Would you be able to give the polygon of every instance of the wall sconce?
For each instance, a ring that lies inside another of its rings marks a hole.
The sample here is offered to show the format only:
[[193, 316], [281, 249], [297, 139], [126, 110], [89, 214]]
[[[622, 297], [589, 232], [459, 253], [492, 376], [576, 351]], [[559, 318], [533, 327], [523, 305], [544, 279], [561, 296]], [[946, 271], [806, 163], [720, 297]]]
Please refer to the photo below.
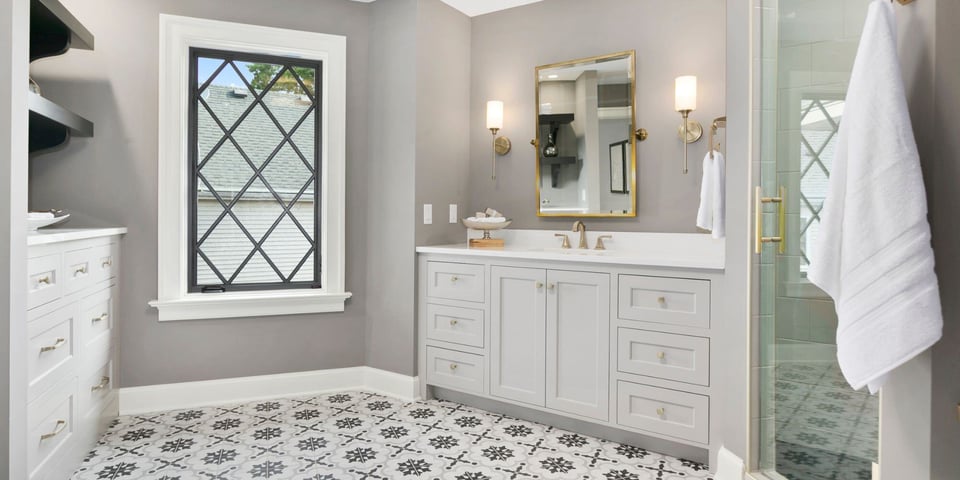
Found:
[[702, 137], [703, 133], [702, 125], [698, 122], [689, 120], [689, 114], [696, 109], [697, 97], [697, 76], [681, 76], [676, 78], [675, 85], [675, 110], [681, 114], [683, 119], [683, 123], [679, 129], [679, 134], [681, 139], [684, 143], [684, 154], [683, 173], [688, 174], [688, 144], [696, 142]]
[[512, 145], [510, 140], [506, 137], [501, 136], [497, 138], [497, 133], [503, 126], [503, 114], [504, 106], [502, 101], [487, 101], [487, 115], [486, 126], [491, 132], [494, 138], [493, 145], [494, 149], [491, 180], [496, 180], [496, 155], [503, 156], [510, 152]]

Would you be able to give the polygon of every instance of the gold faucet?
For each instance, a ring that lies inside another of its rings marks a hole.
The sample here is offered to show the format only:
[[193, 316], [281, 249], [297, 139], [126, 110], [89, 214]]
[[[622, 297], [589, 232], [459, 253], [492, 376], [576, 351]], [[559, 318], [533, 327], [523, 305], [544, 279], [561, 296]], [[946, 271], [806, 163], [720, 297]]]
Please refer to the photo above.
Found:
[[577, 220], [573, 225], [572, 232], [579, 232], [580, 236], [578, 248], [581, 249], [587, 249], [588, 247], [587, 245], [586, 228], [585, 224], [580, 220]]

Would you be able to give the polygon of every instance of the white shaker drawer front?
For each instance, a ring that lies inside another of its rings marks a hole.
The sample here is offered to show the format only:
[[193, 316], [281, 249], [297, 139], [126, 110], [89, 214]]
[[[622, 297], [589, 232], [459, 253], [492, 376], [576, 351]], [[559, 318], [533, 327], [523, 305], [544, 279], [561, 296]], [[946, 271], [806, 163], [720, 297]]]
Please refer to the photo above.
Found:
[[618, 333], [618, 371], [626, 373], [642, 375], [707, 386], [709, 382], [709, 339], [705, 338], [670, 334], [625, 328], [619, 328]]
[[440, 305], [428, 304], [426, 309], [427, 325], [427, 339], [460, 344], [482, 348], [484, 341], [484, 311], [480, 310]]
[[427, 346], [427, 380], [428, 384], [456, 389], [460, 391], [482, 393], [483, 389], [484, 368], [482, 356]]
[[118, 248], [117, 244], [110, 244], [96, 247], [90, 250], [90, 258], [93, 274], [93, 282], [96, 283], [116, 276], [119, 267], [117, 252]]
[[700, 395], [619, 381], [617, 407], [619, 424], [628, 427], [704, 444], [709, 443], [709, 397]]
[[62, 289], [61, 282], [61, 257], [58, 253], [41, 257], [29, 258], [28, 263], [28, 308], [33, 308], [42, 305], [60, 298]]
[[94, 278], [94, 270], [92, 258], [92, 249], [86, 249], [70, 251], [63, 253], [63, 275], [64, 295], [76, 292], [93, 284]]
[[105, 335], [109, 335], [111, 329], [114, 323], [113, 299], [112, 298], [113, 289], [106, 289], [91, 295], [83, 299], [80, 303], [80, 310], [79, 323], [80, 337], [83, 347], [87, 348], [95, 341]]
[[75, 306], [69, 306], [38, 318], [29, 323], [28, 330], [27, 367], [29, 396], [31, 400], [69, 374], [75, 360], [77, 352], [75, 337], [76, 330], [75, 325], [76, 310]]
[[435, 298], [466, 301], [471, 302], [483, 302], [485, 298], [485, 286], [484, 265], [438, 262], [427, 262], [427, 292], [429, 297]]
[[112, 363], [108, 361], [92, 374], [81, 377], [79, 388], [79, 403], [81, 418], [86, 418], [93, 414], [98, 413], [106, 403], [113, 389]]
[[627, 275], [619, 275], [619, 317], [623, 319], [702, 328], [710, 328], [710, 282], [706, 280], [697, 280]]
[[28, 407], [27, 420], [28, 435], [26, 443], [29, 478], [52, 478], [52, 469], [58, 469], [56, 454], [60, 451], [67, 451], [76, 432], [76, 394], [77, 382], [75, 377], [59, 384], [52, 390]]

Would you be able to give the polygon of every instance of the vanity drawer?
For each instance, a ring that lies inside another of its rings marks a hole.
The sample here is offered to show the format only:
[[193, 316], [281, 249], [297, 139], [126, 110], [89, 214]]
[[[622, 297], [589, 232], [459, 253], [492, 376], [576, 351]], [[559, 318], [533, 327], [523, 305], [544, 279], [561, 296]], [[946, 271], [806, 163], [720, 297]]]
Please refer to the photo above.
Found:
[[648, 376], [688, 383], [709, 386], [709, 339], [707, 338], [670, 334], [624, 328], [619, 328], [618, 333], [618, 372]]
[[[29, 405], [27, 413], [27, 429], [26, 454], [29, 479], [54, 478], [55, 470], [62, 470], [64, 466], [58, 464], [57, 452], [70, 451], [76, 432], [76, 397], [77, 381], [75, 377], [60, 383], [53, 389]], [[67, 476], [70, 472], [64, 472]]]
[[60, 298], [62, 290], [61, 281], [61, 258], [60, 254], [28, 258], [28, 294], [27, 301], [29, 310]]
[[618, 387], [617, 412], [619, 425], [704, 444], [709, 443], [709, 397], [695, 394], [620, 381]]
[[108, 337], [114, 324], [113, 294], [114, 289], [110, 288], [93, 294], [85, 298], [80, 302], [79, 329], [79, 339], [84, 349], [89, 348], [91, 344], [104, 336]]
[[426, 308], [427, 332], [428, 339], [453, 343], [482, 348], [484, 343], [484, 311], [480, 310], [432, 304], [428, 304]]
[[483, 302], [485, 298], [485, 278], [484, 265], [440, 262], [427, 262], [427, 291], [428, 297], [473, 302]]
[[621, 319], [703, 328], [710, 328], [710, 282], [706, 280], [698, 280], [626, 275], [619, 275], [619, 315]]
[[63, 254], [63, 281], [64, 295], [79, 291], [93, 284], [94, 274], [92, 255], [92, 249], [87, 249], [68, 251]]
[[77, 354], [75, 320], [77, 311], [75, 306], [68, 306], [38, 318], [28, 324], [27, 368], [28, 380], [28, 396], [31, 400], [70, 374]]
[[81, 377], [79, 388], [79, 409], [81, 418], [85, 419], [98, 413], [106, 404], [113, 389], [112, 363], [107, 356], [107, 362], [94, 372], [85, 376]]
[[467, 392], [483, 393], [483, 387], [484, 369], [482, 356], [433, 347], [427, 347], [427, 380], [428, 384], [445, 387]]
[[93, 274], [93, 282], [95, 283], [115, 277], [119, 268], [117, 251], [119, 247], [115, 244], [102, 245], [95, 247], [89, 250], [90, 261]]

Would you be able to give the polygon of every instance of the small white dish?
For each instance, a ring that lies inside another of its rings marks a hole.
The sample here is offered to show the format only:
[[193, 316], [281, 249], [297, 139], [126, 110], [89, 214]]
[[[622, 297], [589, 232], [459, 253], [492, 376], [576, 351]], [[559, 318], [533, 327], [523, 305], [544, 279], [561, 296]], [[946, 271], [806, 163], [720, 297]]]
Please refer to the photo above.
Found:
[[70, 214], [62, 214], [62, 215], [49, 218], [27, 218], [28, 230], [31, 232], [36, 232], [40, 228], [46, 227], [60, 223], [66, 220], [70, 217]]

